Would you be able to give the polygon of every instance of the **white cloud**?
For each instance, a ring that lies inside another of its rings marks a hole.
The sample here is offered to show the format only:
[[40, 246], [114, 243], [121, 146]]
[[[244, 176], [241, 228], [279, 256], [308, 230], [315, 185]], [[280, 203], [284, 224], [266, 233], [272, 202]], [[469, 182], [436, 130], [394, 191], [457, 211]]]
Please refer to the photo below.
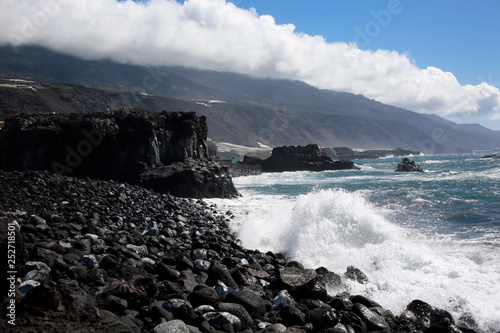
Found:
[[434, 67], [423, 69], [417, 67], [408, 55], [386, 50], [368, 51], [361, 50], [353, 43], [327, 43], [322, 37], [296, 33], [293, 25], [277, 25], [272, 17], [265, 15], [259, 16], [255, 10], [243, 10], [224, 0], [189, 0], [182, 4], [172, 0], [153, 0], [141, 2], [108, 0], [53, 0], [34, 2], [30, 0], [3, 0], [0, 4], [0, 44], [12, 44], [16, 46], [27, 44], [43, 45], [54, 50], [90, 59], [109, 58], [122, 62], [145, 65], [178, 65], [206, 69], [230, 71], [262, 77], [284, 78], [301, 80], [318, 87], [361, 94], [379, 101], [423, 113], [433, 113], [445, 116], [488, 116], [493, 119], [498, 119], [500, 106], [500, 90], [485, 83], [475, 86], [461, 86], [453, 74]]

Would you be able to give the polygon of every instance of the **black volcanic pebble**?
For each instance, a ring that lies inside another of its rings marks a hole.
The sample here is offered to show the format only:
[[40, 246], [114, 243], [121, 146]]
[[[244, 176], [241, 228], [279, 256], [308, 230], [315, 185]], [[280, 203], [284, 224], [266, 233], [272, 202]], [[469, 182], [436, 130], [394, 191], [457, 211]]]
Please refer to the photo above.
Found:
[[[174, 329], [181, 332], [338, 332], [393, 331], [410, 332], [420, 331], [473, 332], [477, 325], [471, 317], [464, 316], [457, 321], [447, 312], [420, 301], [413, 301], [400, 316], [394, 316], [368, 297], [343, 294], [333, 297], [326, 293], [327, 289], [342, 288], [342, 276], [325, 268], [309, 269], [279, 253], [252, 251], [242, 248], [228, 227], [228, 214], [217, 214], [216, 207], [201, 200], [182, 199], [121, 183], [75, 178], [39, 171], [11, 172], [0, 171], [0, 222], [5, 224], [14, 221], [20, 225], [18, 248], [18, 270], [27, 278], [35, 278], [40, 284], [21, 296], [17, 305], [20, 331], [163, 332]], [[366, 274], [351, 266], [343, 276], [361, 283], [369, 281]], [[5, 327], [4, 318], [0, 318], [0, 327]]]

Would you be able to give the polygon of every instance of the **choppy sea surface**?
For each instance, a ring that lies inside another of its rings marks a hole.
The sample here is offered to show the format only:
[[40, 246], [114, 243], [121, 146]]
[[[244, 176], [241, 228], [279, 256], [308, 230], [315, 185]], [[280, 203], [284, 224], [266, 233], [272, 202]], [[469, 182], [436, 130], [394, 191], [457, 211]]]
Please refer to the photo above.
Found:
[[424, 169], [425, 173], [399, 173], [393, 172], [401, 158], [387, 158], [355, 161], [362, 169], [327, 172], [296, 172], [274, 173], [234, 178], [235, 185], [243, 196], [235, 200], [212, 200], [221, 209], [229, 209], [236, 215], [231, 225], [245, 247], [263, 251], [286, 252], [293, 258], [312, 268], [323, 266], [337, 273], [344, 273], [350, 264], [363, 271], [370, 279], [368, 285], [350, 281], [345, 289], [328, 291], [333, 295], [346, 291], [368, 296], [398, 316], [414, 298], [451, 312], [457, 320], [462, 316], [472, 316], [482, 331], [500, 331], [500, 160], [482, 159], [483, 154], [415, 156], [411, 158]]

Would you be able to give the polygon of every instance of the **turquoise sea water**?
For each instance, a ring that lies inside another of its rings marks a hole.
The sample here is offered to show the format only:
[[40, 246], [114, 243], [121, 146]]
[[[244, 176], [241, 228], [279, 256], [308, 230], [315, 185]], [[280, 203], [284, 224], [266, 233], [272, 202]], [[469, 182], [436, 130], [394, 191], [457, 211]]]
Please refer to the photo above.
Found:
[[[393, 172], [401, 158], [387, 158], [355, 161], [362, 169], [328, 172], [296, 172], [276, 173], [234, 178], [236, 186], [244, 197], [236, 200], [214, 200], [220, 208], [232, 210], [236, 217], [232, 225], [245, 247], [263, 250], [282, 251], [310, 267], [324, 266], [337, 273], [343, 273], [349, 265], [357, 266], [371, 278], [369, 284], [347, 283], [348, 292], [367, 295], [399, 315], [413, 299], [419, 299], [449, 311], [457, 318], [470, 314], [484, 331], [500, 331], [500, 222], [500, 160], [482, 159], [483, 154], [448, 155], [416, 156], [411, 158], [424, 169], [425, 173], [399, 173]], [[347, 290], [330, 290], [333, 295]]]

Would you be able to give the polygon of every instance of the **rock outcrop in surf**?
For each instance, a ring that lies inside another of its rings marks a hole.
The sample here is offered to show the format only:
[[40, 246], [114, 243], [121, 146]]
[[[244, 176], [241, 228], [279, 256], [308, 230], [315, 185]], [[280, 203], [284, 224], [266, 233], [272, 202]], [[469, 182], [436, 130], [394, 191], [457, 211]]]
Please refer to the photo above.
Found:
[[325, 153], [320, 150], [317, 144], [310, 144], [306, 146], [286, 146], [274, 148], [270, 157], [262, 161], [262, 171], [269, 172], [298, 171], [322, 171], [333, 170], [358, 169], [351, 160], [334, 161]]
[[401, 163], [398, 163], [397, 167], [396, 172], [424, 172], [424, 170], [412, 160], [408, 159], [410, 158], [404, 157], [406, 158], [403, 158]]

